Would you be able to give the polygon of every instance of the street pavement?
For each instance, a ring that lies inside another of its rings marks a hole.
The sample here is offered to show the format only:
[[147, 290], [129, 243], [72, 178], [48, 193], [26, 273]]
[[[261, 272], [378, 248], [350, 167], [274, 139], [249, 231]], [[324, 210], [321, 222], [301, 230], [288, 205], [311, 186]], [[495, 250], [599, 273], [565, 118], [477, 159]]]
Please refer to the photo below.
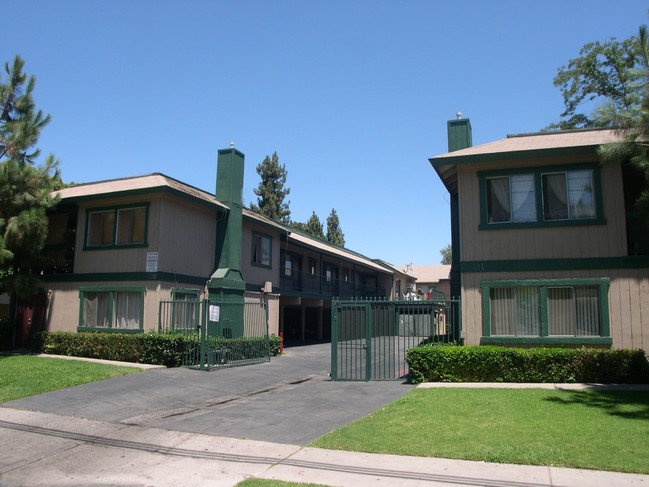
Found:
[[304, 446], [323, 434], [370, 413], [412, 390], [413, 386], [398, 382], [331, 382], [328, 377], [329, 345], [289, 348], [284, 355], [268, 363], [209, 372], [162, 368], [4, 403], [0, 409], [0, 487], [35, 486], [162, 486], [232, 486], [249, 477], [338, 486], [505, 486], [526, 487], [549, 486], [649, 486], [649, 476], [549, 467], [527, 466], [324, 450]]

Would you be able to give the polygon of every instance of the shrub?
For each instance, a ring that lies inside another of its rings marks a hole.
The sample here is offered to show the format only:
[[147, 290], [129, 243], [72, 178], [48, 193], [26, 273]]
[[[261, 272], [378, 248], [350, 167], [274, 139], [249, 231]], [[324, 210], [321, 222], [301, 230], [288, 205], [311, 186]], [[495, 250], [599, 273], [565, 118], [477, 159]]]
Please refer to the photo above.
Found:
[[[130, 362], [143, 363], [176, 367], [183, 365], [183, 358], [189, 356], [196, 356], [200, 346], [197, 334], [192, 335], [168, 332], [155, 332], [132, 334], [96, 332], [41, 332], [36, 335], [33, 346], [35, 352]], [[252, 337], [232, 339], [220, 338], [209, 338], [206, 345], [208, 350], [227, 349], [229, 360], [239, 360], [258, 356], [265, 346], [265, 338]], [[280, 338], [272, 334], [269, 338], [271, 356], [279, 356]]]
[[526, 382], [537, 383], [541, 382], [558, 383], [572, 382], [593, 383], [649, 383], [649, 363], [643, 350], [627, 350], [538, 348], [525, 349], [490, 346], [443, 346], [427, 344], [407, 350], [406, 358], [410, 371], [410, 379], [412, 383], [429, 382]]

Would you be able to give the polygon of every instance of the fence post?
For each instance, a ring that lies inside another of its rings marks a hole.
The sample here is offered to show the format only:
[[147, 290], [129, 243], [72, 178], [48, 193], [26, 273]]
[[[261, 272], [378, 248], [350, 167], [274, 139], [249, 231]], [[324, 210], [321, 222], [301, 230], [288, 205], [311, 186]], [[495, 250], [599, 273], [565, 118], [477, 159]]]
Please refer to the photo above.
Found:
[[206, 340], [207, 322], [207, 318], [209, 315], [209, 300], [204, 298], [203, 302], [202, 319], [201, 317], [199, 336], [200, 343], [200, 347], [199, 366], [200, 370], [204, 370], [205, 366], [206, 358]]
[[336, 309], [340, 303], [334, 299], [332, 302], [332, 314], [331, 321], [332, 319], [331, 342], [331, 366], [330, 377], [333, 381], [337, 380], [337, 359], [338, 337], [338, 324], [337, 313]]

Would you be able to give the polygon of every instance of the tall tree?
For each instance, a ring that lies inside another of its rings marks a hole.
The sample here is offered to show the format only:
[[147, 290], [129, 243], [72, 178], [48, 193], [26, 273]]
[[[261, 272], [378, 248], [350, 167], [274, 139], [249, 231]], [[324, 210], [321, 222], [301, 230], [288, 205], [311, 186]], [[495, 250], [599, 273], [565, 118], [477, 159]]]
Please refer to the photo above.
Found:
[[306, 223], [306, 231], [313, 236], [321, 239], [325, 239], [325, 235], [323, 231], [323, 225], [314, 210], [312, 215]]
[[284, 165], [279, 163], [279, 159], [275, 151], [271, 157], [267, 156], [264, 159], [256, 168], [257, 173], [261, 176], [261, 180], [257, 188], [254, 189], [254, 193], [258, 197], [257, 204], [252, 204], [250, 209], [272, 220], [288, 224], [290, 221], [290, 201], [284, 201], [290, 192], [290, 188], [286, 187], [287, 171]]
[[5, 67], [6, 80], [0, 77], [0, 291], [13, 292], [25, 296], [34, 292], [39, 282], [32, 269], [42, 263], [40, 257], [47, 236], [48, 226], [47, 210], [55, 205], [57, 201], [49, 195], [52, 191], [61, 187], [61, 181], [58, 169], [58, 162], [53, 155], [49, 155], [40, 167], [35, 164], [41, 152], [35, 147], [41, 131], [50, 121], [50, 116], [36, 109], [32, 96], [36, 78], [23, 73], [24, 61], [17, 55], [11, 66], [6, 62]]
[[339, 218], [335, 209], [332, 209], [330, 214], [327, 218], [326, 223], [327, 226], [326, 239], [330, 242], [341, 247], [344, 247], [345, 243], [344, 235], [340, 226]]
[[649, 63], [649, 35], [647, 31], [647, 27], [643, 25], [639, 30], [637, 41], [637, 66], [631, 73], [632, 87], [639, 100], [640, 110], [619, 110], [609, 104], [609, 115], [619, 129], [623, 141], [602, 145], [599, 149], [599, 153], [604, 163], [628, 162], [635, 167], [644, 179], [643, 189], [636, 201], [636, 208], [649, 220]]
[[451, 243], [440, 249], [441, 259], [441, 264], [447, 265], [451, 265], [452, 263], [452, 250]]
[[[545, 130], [561, 130], [592, 127], [610, 126], [613, 122], [607, 112], [612, 106], [617, 112], [638, 113], [640, 102], [633, 84], [633, 70], [638, 60], [639, 53], [637, 37], [633, 36], [628, 39], [620, 41], [613, 38], [604, 43], [598, 41], [585, 44], [580, 51], [578, 57], [569, 61], [567, 65], [560, 67], [554, 81], [554, 86], [560, 89], [563, 97], [565, 110], [561, 115], [560, 122], [548, 126]], [[607, 110], [600, 110], [606, 104]], [[589, 109], [588, 113], [583, 112], [584, 108]]]

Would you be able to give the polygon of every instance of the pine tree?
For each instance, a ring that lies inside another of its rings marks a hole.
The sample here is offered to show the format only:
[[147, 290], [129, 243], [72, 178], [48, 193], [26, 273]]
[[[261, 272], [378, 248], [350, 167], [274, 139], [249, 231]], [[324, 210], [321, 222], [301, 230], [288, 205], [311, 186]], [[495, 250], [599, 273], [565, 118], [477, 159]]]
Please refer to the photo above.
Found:
[[6, 81], [0, 78], [0, 292], [15, 292], [23, 297], [35, 292], [38, 281], [32, 269], [39, 265], [41, 253], [47, 236], [48, 226], [47, 210], [58, 202], [49, 194], [62, 186], [58, 170], [58, 161], [50, 154], [42, 166], [35, 165], [41, 151], [35, 148], [41, 129], [49, 123], [51, 117], [36, 109], [32, 96], [36, 78], [23, 73], [24, 61], [16, 55], [12, 65], [5, 64]]
[[267, 156], [255, 169], [260, 176], [261, 180], [254, 192], [257, 197], [257, 204], [252, 204], [250, 209], [272, 220], [287, 224], [290, 222], [290, 201], [285, 201], [286, 196], [290, 193], [290, 188], [286, 187], [287, 173], [285, 165], [280, 165], [278, 156], [275, 151], [271, 157]]
[[607, 144], [600, 146], [598, 151], [604, 163], [613, 163], [628, 162], [637, 169], [639, 176], [644, 179], [643, 189], [635, 202], [635, 208], [649, 222], [649, 146], [647, 142], [649, 138], [649, 34], [645, 25], [640, 27], [637, 43], [638, 55], [636, 68], [631, 73], [632, 85], [640, 101], [640, 110], [635, 111], [627, 110], [620, 110], [609, 104], [608, 112], [623, 139], [619, 142]]
[[335, 209], [332, 209], [331, 212], [326, 221], [327, 227], [326, 239], [330, 242], [341, 247], [344, 247], [345, 243], [344, 235], [340, 227], [339, 218]]
[[306, 230], [309, 234], [313, 236], [324, 240], [325, 236], [323, 230], [323, 225], [314, 210], [312, 215], [306, 223]]

